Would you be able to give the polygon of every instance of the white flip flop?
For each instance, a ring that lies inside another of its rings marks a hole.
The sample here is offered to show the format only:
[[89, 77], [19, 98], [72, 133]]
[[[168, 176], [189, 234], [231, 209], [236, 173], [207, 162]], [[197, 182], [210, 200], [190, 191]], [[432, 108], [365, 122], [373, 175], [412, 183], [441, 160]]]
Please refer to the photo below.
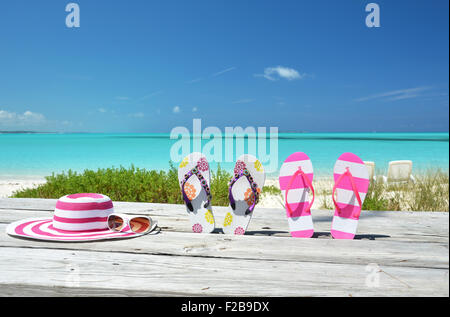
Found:
[[258, 202], [260, 193], [264, 185], [265, 179], [265, 174], [264, 169], [260, 161], [255, 157], [246, 153], [245, 155], [240, 156], [235, 165], [234, 173], [234, 177], [229, 183], [229, 197], [230, 203], [229, 210], [226, 215], [223, 226], [223, 230], [225, 234], [244, 235], [249, 223], [251, 219], [255, 206]]
[[187, 209], [193, 233], [210, 233], [214, 231], [215, 227], [215, 222], [211, 206], [210, 177], [210, 171], [208, 162], [206, 158], [202, 153], [194, 152], [185, 157], [179, 165], [178, 176], [183, 197]]

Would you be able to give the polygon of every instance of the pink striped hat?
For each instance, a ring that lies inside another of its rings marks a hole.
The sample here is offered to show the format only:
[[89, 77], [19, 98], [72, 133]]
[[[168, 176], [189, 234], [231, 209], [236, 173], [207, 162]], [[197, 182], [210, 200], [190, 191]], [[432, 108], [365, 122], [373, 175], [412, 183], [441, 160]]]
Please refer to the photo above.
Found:
[[57, 202], [55, 210], [52, 218], [33, 218], [17, 221], [9, 224], [6, 231], [9, 235], [42, 240], [65, 241], [69, 242], [98, 240], [118, 238], [124, 238], [137, 236], [143, 234], [135, 233], [130, 230], [118, 232], [112, 231], [108, 228], [107, 221], [108, 216], [114, 211], [111, 199], [107, 196], [101, 194], [87, 193], [62, 196]]

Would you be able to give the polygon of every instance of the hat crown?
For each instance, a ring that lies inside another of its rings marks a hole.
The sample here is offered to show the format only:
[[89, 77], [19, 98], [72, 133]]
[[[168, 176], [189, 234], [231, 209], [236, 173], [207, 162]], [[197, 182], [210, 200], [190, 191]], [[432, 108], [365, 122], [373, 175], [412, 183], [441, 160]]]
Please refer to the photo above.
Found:
[[108, 228], [107, 223], [107, 219], [110, 214], [114, 212], [112, 200], [108, 196], [100, 194], [90, 193], [80, 193], [63, 196], [57, 201], [52, 223], [54, 228], [67, 231], [80, 231], [103, 230]]

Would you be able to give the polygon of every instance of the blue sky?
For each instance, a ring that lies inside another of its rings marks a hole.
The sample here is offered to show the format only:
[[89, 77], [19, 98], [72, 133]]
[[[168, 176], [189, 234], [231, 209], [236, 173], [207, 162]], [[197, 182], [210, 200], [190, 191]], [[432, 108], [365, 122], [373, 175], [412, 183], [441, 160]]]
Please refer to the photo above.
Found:
[[192, 127], [192, 118], [201, 118], [204, 126], [277, 126], [281, 132], [436, 131], [449, 131], [448, 69], [449, 65], [449, 9], [447, 0], [419, 1], [374, 1], [380, 5], [380, 28], [367, 28], [365, 7], [370, 1], [349, 0], [341, 1], [265, 1], [261, 0], [123, 1], [75, 1], [80, 7], [80, 28], [67, 28], [65, 7], [70, 1], [54, 1], [2, 1], [0, 11], [0, 130], [73, 131], [98, 132], [169, 132], [175, 126]]

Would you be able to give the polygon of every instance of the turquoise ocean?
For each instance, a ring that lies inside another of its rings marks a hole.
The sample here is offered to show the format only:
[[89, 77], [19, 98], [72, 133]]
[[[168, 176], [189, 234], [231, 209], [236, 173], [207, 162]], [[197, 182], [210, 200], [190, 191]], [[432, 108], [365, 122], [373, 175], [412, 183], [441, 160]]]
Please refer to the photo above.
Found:
[[[171, 139], [168, 134], [23, 134], [0, 134], [0, 179], [29, 179], [38, 178], [71, 169], [75, 171], [120, 166], [128, 167], [132, 164], [139, 168], [165, 170], [169, 169], [170, 151], [177, 140]], [[333, 165], [342, 152], [353, 152], [366, 161], [375, 161], [377, 171], [386, 172], [389, 160], [413, 160], [413, 172], [419, 173], [428, 169], [437, 167], [449, 173], [449, 133], [279, 133], [278, 138], [278, 151], [271, 156], [279, 168], [289, 154], [298, 151], [306, 152], [311, 159], [317, 176], [332, 176]], [[221, 160], [220, 166], [231, 172], [235, 163]], [[265, 143], [267, 154], [271, 151], [269, 138]], [[217, 168], [217, 162], [211, 162], [211, 168]], [[202, 148], [210, 141], [202, 140]], [[277, 176], [277, 169], [268, 176]], [[224, 138], [218, 140], [219, 144], [225, 144]], [[244, 138], [244, 144], [247, 145], [248, 139]], [[173, 162], [177, 167], [178, 162]]]

